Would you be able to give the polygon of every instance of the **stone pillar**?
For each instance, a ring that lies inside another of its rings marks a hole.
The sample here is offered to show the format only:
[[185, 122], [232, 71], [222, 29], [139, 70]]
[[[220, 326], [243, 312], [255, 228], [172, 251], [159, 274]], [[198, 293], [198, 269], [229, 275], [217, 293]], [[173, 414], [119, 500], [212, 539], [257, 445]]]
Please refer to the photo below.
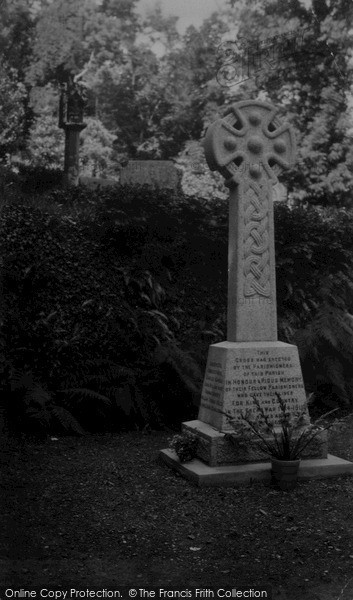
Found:
[[273, 188], [281, 171], [291, 165], [295, 152], [295, 142], [293, 133], [288, 124], [282, 125], [275, 115], [275, 108], [262, 102], [244, 101], [232, 107], [225, 118], [218, 120], [209, 127], [205, 140], [205, 155], [211, 170], [218, 170], [226, 179], [226, 185], [230, 188], [229, 207], [228, 274], [228, 302], [227, 341], [277, 341], [276, 290], [273, 212]]
[[81, 124], [66, 124], [65, 129], [65, 150], [64, 169], [63, 182], [65, 186], [77, 186], [79, 181], [79, 154], [80, 134], [81, 130], [87, 125]]
[[65, 132], [65, 153], [63, 183], [66, 186], [77, 186], [79, 182], [79, 143], [80, 131], [84, 129], [86, 125], [83, 121], [83, 114], [85, 102], [83, 91], [77, 84], [72, 81], [62, 87], [60, 99], [59, 116], [59, 127], [63, 128]]

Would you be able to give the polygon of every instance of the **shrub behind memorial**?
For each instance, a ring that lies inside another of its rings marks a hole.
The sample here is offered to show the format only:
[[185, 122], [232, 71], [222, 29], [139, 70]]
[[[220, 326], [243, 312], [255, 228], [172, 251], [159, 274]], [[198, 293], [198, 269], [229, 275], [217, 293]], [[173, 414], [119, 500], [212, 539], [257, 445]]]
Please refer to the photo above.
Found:
[[[2, 254], [4, 261], [6, 372], [2, 382], [16, 427], [34, 429], [75, 431], [77, 423], [86, 430], [105, 430], [136, 426], [178, 426], [181, 420], [196, 416], [202, 376], [208, 345], [225, 339], [227, 256], [227, 203], [140, 188], [120, 187], [93, 192], [82, 187], [67, 191], [58, 189], [40, 195], [16, 194], [2, 213]], [[332, 339], [337, 338], [334, 360], [346, 365], [351, 355], [350, 336], [337, 326], [337, 318], [326, 321], [320, 338], [320, 314], [328, 306], [345, 321], [351, 308], [352, 217], [347, 213], [322, 214], [316, 208], [309, 211], [276, 206], [277, 287], [280, 339], [293, 342], [296, 331], [304, 329], [307, 343], [316, 347], [316, 362], [332, 355]], [[344, 366], [345, 402], [352, 400], [351, 386]], [[327, 369], [327, 384], [334, 387], [335, 369]], [[319, 371], [307, 374], [310, 390]], [[343, 397], [336, 385], [338, 400]]]

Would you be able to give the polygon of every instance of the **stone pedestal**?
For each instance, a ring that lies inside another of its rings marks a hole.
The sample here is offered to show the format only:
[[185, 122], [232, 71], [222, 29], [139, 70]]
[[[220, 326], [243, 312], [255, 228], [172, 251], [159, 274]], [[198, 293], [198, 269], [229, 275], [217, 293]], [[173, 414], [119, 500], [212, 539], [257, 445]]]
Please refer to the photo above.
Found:
[[[249, 464], [235, 465], [228, 465], [216, 467], [209, 466], [202, 461], [195, 459], [187, 463], [181, 464], [175, 453], [170, 450], [161, 450], [160, 455], [162, 461], [169, 467], [178, 472], [189, 481], [200, 487], [215, 487], [234, 486], [253, 483], [255, 481], [270, 484], [271, 478], [271, 464], [263, 462]], [[319, 458], [302, 460], [300, 464], [298, 476], [299, 481], [314, 479], [323, 479], [346, 475], [353, 476], [353, 463], [335, 456], [328, 454], [327, 458], [323, 459]]]
[[[224, 433], [217, 430], [213, 427], [198, 420], [182, 423], [182, 431], [186, 433], [190, 433], [198, 438], [197, 454], [197, 458], [211, 467], [218, 467], [232, 465], [243, 465], [269, 461], [269, 457], [260, 450], [258, 441], [254, 440], [252, 443], [246, 442], [239, 437], [231, 437], [229, 433]], [[302, 458], [306, 459], [311, 458], [323, 459], [327, 458], [327, 431], [324, 431], [311, 442], [302, 454]]]
[[[201, 399], [199, 414], [199, 420], [212, 426], [220, 432], [232, 431], [233, 427], [224, 413], [230, 415], [233, 421], [241, 423], [241, 416], [245, 411], [254, 410], [254, 395], [259, 400], [264, 410], [275, 424], [279, 424], [280, 409], [275, 392], [279, 393], [291, 412], [299, 412], [306, 408], [306, 396], [301, 371], [297, 347], [283, 342], [230, 342], [226, 341], [210, 346]], [[310, 420], [306, 409], [308, 424]]]
[[[280, 394], [290, 412], [297, 413], [304, 411], [306, 425], [310, 424], [297, 347], [288, 343], [278, 342], [222, 342], [210, 346], [203, 386], [198, 420], [189, 422], [183, 424], [183, 431], [193, 433], [199, 440], [197, 456], [211, 466], [251, 463], [261, 461], [268, 461], [268, 457], [260, 451], [256, 439], [253, 443], [244, 444], [240, 437], [238, 444], [236, 436], [229, 436], [237, 423], [242, 424], [242, 415], [246, 411], [257, 413], [254, 403], [254, 396], [258, 399], [264, 411], [275, 425], [279, 426], [281, 413], [276, 394]], [[326, 431], [322, 436], [313, 441], [307, 448], [304, 457], [309, 458], [326, 458], [327, 454]]]

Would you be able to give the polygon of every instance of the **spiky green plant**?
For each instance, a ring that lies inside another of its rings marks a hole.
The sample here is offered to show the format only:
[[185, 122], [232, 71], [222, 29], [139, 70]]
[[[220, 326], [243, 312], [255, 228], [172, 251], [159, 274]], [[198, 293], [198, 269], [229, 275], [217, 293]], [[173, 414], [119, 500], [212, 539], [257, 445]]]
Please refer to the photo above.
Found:
[[288, 410], [287, 406], [280, 394], [275, 393], [280, 411], [279, 424], [275, 424], [269, 417], [257, 397], [253, 396], [254, 403], [256, 410], [256, 417], [249, 410], [241, 415], [243, 426], [236, 422], [232, 416], [225, 412], [229, 423], [233, 424], [235, 431], [228, 436], [236, 442], [242, 439], [252, 443], [256, 439], [259, 450], [269, 456], [281, 460], [296, 460], [301, 458], [305, 449], [326, 429], [330, 428], [332, 423], [324, 423], [324, 419], [337, 409], [330, 411], [309, 425], [306, 418], [307, 410], [306, 404], [301, 411], [294, 413]]

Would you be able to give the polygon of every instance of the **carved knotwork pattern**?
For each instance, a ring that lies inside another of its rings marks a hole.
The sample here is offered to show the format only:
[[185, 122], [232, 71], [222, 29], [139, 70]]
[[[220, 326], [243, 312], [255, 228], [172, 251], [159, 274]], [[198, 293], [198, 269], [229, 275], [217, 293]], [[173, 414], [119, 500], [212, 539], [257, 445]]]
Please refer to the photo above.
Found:
[[243, 192], [244, 204], [244, 261], [243, 265], [244, 275], [244, 297], [262, 296], [268, 298], [270, 295], [270, 268], [269, 261], [270, 257], [269, 246], [269, 197], [270, 191], [268, 185], [261, 186], [252, 182], [244, 186]]
[[255, 101], [242, 101], [232, 106], [225, 117], [214, 122], [208, 129], [204, 142], [206, 160], [211, 170], [218, 170], [226, 179], [226, 185], [231, 188], [241, 183], [246, 178], [259, 183], [269, 179], [275, 185], [279, 174], [293, 163], [295, 151], [295, 141], [293, 132], [288, 124], [282, 124], [276, 115], [277, 111], [274, 107], [263, 102]]

